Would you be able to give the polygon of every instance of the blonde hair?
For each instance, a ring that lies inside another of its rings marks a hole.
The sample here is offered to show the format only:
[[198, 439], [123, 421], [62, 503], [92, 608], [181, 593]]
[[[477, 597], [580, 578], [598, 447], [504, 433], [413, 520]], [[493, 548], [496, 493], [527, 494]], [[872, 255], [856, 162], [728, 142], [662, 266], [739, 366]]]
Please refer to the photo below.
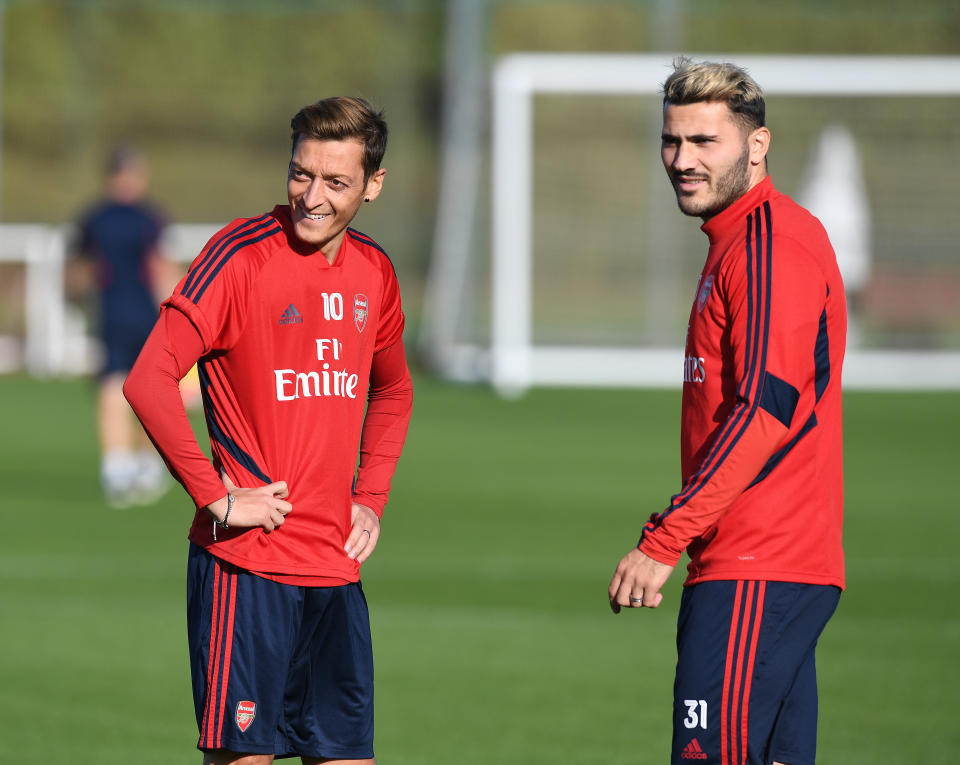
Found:
[[663, 104], [682, 105], [703, 102], [725, 102], [733, 115], [745, 129], [752, 130], [765, 125], [765, 101], [760, 87], [745, 70], [731, 63], [697, 62], [686, 56], [679, 56], [673, 62], [674, 71], [663, 84]]

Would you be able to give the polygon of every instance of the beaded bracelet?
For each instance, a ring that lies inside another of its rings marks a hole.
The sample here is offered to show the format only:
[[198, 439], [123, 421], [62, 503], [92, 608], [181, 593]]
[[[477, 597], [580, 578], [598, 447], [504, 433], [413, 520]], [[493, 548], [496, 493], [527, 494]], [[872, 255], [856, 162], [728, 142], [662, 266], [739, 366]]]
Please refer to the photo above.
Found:
[[229, 529], [228, 519], [233, 507], [236, 498], [228, 492], [227, 497], [228, 504], [226, 512], [222, 520], [218, 520], [214, 517], [213, 528], [213, 538], [215, 542], [217, 539], [216, 531], [218, 526], [225, 529]]

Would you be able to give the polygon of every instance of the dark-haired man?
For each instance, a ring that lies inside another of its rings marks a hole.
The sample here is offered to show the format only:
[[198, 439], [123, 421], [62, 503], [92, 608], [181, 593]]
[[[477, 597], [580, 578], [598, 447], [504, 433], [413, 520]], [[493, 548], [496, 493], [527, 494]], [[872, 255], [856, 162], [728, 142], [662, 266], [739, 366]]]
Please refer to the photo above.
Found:
[[[263, 215], [234, 221], [211, 239], [169, 299], [125, 386], [125, 394], [172, 471], [196, 504], [188, 566], [188, 622], [195, 705], [205, 763], [269, 764], [275, 756], [300, 756], [305, 763], [352, 761], [373, 762], [373, 681], [369, 621], [358, 572], [377, 544], [392, 476], [404, 442], [413, 400], [402, 338], [404, 321], [394, 267], [376, 241], [348, 227], [361, 206], [380, 195], [385, 172], [380, 166], [388, 137], [385, 120], [360, 98], [330, 98], [303, 108], [292, 120], [292, 151], [287, 180], [288, 202]], [[175, 395], [177, 382], [197, 360], [214, 465], [201, 454]]]
[[762, 93], [754, 81], [737, 66], [680, 59], [664, 85], [662, 158], [682, 212], [700, 218], [711, 245], [696, 289], [687, 332], [681, 423], [682, 487], [665, 510], [652, 514], [638, 545], [620, 561], [608, 590], [611, 607], [656, 608], [662, 600], [661, 589], [685, 550], [691, 556], [678, 621], [672, 762], [813, 765], [818, 714], [814, 649], [843, 589], [841, 411], [840, 378], [846, 336], [846, 304], [835, 256], [821, 223], [773, 187], [765, 163], [770, 141]]

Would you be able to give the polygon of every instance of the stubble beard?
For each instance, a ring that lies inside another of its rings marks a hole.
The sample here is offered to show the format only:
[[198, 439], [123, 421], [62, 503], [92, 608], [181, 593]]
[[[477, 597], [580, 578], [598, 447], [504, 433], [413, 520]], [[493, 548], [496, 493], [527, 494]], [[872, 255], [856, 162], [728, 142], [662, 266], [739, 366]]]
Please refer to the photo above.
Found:
[[749, 161], [749, 147], [744, 145], [743, 151], [738, 159], [728, 170], [718, 177], [713, 187], [713, 195], [705, 199], [684, 196], [675, 188], [677, 203], [682, 213], [689, 216], [702, 218], [706, 220], [721, 212], [738, 199], [748, 190], [750, 166]]

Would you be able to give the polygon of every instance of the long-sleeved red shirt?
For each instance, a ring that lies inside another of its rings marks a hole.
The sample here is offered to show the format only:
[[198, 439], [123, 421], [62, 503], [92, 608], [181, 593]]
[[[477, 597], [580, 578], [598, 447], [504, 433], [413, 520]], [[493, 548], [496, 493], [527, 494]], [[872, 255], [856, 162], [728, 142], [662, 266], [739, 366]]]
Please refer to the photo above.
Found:
[[[350, 228], [333, 264], [299, 243], [293, 233], [287, 206], [279, 206], [265, 216], [235, 221], [212, 238], [163, 307], [159, 321], [125, 384], [125, 394], [168, 465], [198, 506], [189, 538], [221, 558], [259, 574], [284, 581], [310, 585], [326, 585], [358, 580], [360, 566], [344, 552], [354, 500], [382, 515], [395, 467], [403, 446], [412, 407], [412, 387], [402, 344], [403, 316], [393, 265], [374, 241]], [[263, 485], [286, 480], [293, 510], [277, 530], [220, 528], [214, 541], [207, 505], [226, 494], [219, 472], [224, 471], [237, 486]], [[178, 382], [197, 361], [214, 464], [200, 452], [179, 398]]]
[[711, 243], [691, 310], [686, 343], [681, 424], [682, 488], [665, 511], [653, 515], [645, 527], [638, 547], [659, 562], [675, 565], [685, 549], [691, 555], [686, 584], [723, 579], [773, 580], [845, 586], [841, 537], [843, 512], [841, 378], [846, 332], [845, 293], [833, 250], [821, 223], [788, 197], [776, 191], [769, 176], [724, 211], [702, 225]]

